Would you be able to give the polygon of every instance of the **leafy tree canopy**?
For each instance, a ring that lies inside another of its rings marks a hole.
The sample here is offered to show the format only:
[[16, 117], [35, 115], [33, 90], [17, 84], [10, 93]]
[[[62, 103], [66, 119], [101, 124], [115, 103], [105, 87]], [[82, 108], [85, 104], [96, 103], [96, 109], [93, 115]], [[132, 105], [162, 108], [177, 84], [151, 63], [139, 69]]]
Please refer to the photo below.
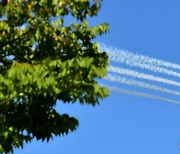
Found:
[[[69, 132], [75, 130], [78, 125], [78, 120], [65, 114], [61, 114], [56, 111], [54, 107], [59, 99], [65, 103], [69, 102], [73, 103], [78, 101], [82, 104], [88, 104], [95, 105], [103, 98], [109, 95], [108, 89], [99, 86], [95, 79], [104, 77], [107, 73], [108, 57], [107, 52], [100, 52], [98, 44], [92, 40], [97, 36], [107, 32], [109, 28], [107, 23], [94, 26], [88, 26], [87, 17], [97, 16], [99, 10], [101, 6], [102, 0], [36, 0], [1, 0], [0, 3], [0, 153], [6, 153], [13, 152], [14, 148], [23, 147], [23, 143], [29, 143], [34, 137], [38, 140], [48, 140], [54, 136], [58, 136]], [[70, 16], [76, 20], [68, 25], [64, 25], [64, 20]]]

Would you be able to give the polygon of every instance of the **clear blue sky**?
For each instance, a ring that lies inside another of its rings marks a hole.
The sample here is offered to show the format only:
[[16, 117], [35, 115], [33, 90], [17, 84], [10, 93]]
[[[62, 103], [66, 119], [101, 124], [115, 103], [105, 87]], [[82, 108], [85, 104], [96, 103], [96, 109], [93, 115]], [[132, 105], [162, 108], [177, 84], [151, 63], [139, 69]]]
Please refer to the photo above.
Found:
[[[46, 142], [43, 143], [35, 141], [25, 146], [23, 150], [15, 150], [15, 154], [73, 154], [144, 154], [180, 154], [180, 105], [177, 105], [161, 101], [139, 97], [126, 95], [112, 92], [110, 97], [104, 100], [102, 100], [99, 106], [93, 107], [86, 105], [81, 107], [78, 103], [73, 105], [69, 104], [65, 105], [60, 102], [58, 103], [57, 108], [61, 113], [67, 113], [78, 118], [80, 124], [77, 130], [63, 137], [55, 138], [47, 144]], [[107, 34], [98, 38], [97, 41], [110, 45], [117, 48], [144, 55], [180, 64], [180, 0], [175, 0], [104, 0], [99, 16], [92, 20], [91, 19], [91, 24], [98, 24], [104, 22], [109, 22], [110, 26], [110, 32]], [[140, 89], [129, 86], [128, 89], [139, 90], [142, 92], [145, 91]], [[123, 88], [128, 88], [124, 85], [119, 84], [116, 86]], [[172, 86], [170, 88], [178, 91], [180, 89]], [[167, 94], [161, 94], [161, 97], [167, 97]], [[180, 81], [178, 78], [170, 78], [179, 81]], [[180, 97], [174, 97], [177, 101]], [[130, 68], [136, 70], [136, 68]]]

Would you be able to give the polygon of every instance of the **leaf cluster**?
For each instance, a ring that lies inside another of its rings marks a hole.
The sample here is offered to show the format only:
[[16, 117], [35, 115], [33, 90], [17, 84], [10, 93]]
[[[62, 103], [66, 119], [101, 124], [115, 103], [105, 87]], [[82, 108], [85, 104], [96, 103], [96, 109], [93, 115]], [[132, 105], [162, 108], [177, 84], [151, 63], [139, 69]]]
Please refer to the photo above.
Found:
[[[101, 52], [97, 43], [93, 41], [97, 36], [106, 33], [109, 29], [109, 25], [105, 23], [91, 27], [87, 21], [88, 17], [96, 16], [101, 6], [102, 0], [96, 0], [92, 1], [86, 0], [37, 0], [10, 0], [4, 5], [0, 4], [0, 152], [3, 153], [13, 152], [14, 148], [23, 147], [24, 142], [30, 142], [34, 137], [38, 140], [49, 140], [53, 135], [57, 136], [65, 134], [76, 129], [79, 120], [66, 114], [60, 114], [54, 108], [58, 100], [62, 101], [65, 103], [69, 102], [73, 103], [78, 101], [82, 104], [90, 104], [94, 106], [103, 98], [109, 95], [108, 89], [99, 86], [96, 79], [104, 77], [107, 74], [108, 56], [106, 52]], [[65, 20], [70, 16], [77, 20], [66, 26]]]

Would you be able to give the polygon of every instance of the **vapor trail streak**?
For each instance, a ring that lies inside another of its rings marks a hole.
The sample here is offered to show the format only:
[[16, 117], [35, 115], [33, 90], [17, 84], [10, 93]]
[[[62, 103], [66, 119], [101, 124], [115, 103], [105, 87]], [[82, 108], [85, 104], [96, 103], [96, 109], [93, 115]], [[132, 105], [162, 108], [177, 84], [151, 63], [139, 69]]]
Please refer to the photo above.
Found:
[[145, 62], [147, 63], [159, 66], [168, 67], [168, 68], [179, 69], [180, 71], [180, 65], [178, 64], [173, 63], [166, 61], [164, 61], [159, 59], [151, 58], [151, 57], [138, 54], [134, 54], [130, 52], [117, 49], [111, 47], [107, 47], [107, 45], [100, 43], [100, 48], [103, 50], [110, 51], [108, 52], [113, 52], [117, 54], [121, 54], [121, 52], [124, 56], [125, 54], [125, 57], [130, 57], [136, 60], [138, 59], [139, 60], [142, 62], [146, 61]]
[[125, 75], [134, 77], [138, 78], [143, 79], [154, 81], [167, 84], [176, 86], [180, 87], [180, 82], [177, 82], [173, 80], [171, 80], [164, 78], [159, 77], [148, 74], [138, 72], [133, 70], [125, 69], [119, 67], [109, 66], [108, 70], [112, 72]]
[[169, 102], [173, 103], [180, 104], [180, 102], [178, 101], [167, 98], [162, 97], [154, 95], [143, 93], [135, 91], [127, 90], [128, 89], [123, 89], [116, 87], [106, 85], [102, 84], [101, 85], [109, 88], [110, 90], [121, 93], [121, 94], [125, 94], [137, 96], [148, 98], [157, 100]]
[[[164, 73], [164, 74], [173, 76], [180, 77], [180, 73], [176, 72], [177, 71], [170, 70], [166, 68], [162, 68], [165, 67], [176, 69], [179, 69], [180, 71], [180, 65], [164, 61], [148, 57], [149, 56], [138, 55], [140, 54], [134, 54], [126, 51], [115, 49], [109, 48], [106, 46], [101, 44], [100, 46], [102, 51], [103, 50], [108, 51], [110, 60], [125, 64], [131, 66], [139, 67], [143, 69], [147, 69], [154, 72]], [[160, 67], [161, 66], [163, 67]]]
[[127, 59], [123, 57], [115, 57], [110, 54], [109, 56], [111, 60], [121, 63], [125, 63], [126, 65], [139, 67], [140, 68], [149, 70], [155, 72], [163, 73], [167, 75], [175, 76], [176, 77], [180, 77], [180, 73], [176, 72], [172, 70], [168, 70], [168, 69], [152, 65], [144, 63], [139, 62], [141, 61], [130, 59], [132, 58]]
[[153, 90], [162, 92], [171, 94], [175, 95], [179, 95], [180, 97], [180, 92], [171, 90], [170, 89], [162, 88], [162, 87], [151, 84], [146, 84], [148, 83], [138, 81], [133, 79], [128, 79], [120, 76], [109, 74], [103, 79], [105, 79], [110, 81], [117, 82], [123, 84], [135, 86], [139, 87]]

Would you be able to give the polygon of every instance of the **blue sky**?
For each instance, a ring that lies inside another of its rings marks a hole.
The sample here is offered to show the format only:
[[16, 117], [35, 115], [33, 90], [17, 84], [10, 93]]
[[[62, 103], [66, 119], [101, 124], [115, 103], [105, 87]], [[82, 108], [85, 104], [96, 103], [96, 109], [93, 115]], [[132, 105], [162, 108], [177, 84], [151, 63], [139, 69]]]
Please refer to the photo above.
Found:
[[[94, 107], [86, 105], [82, 106], [78, 104], [68, 104], [64, 105], [60, 101], [57, 106], [58, 111], [62, 113], [67, 113], [78, 118], [80, 124], [78, 128], [75, 132], [70, 133], [66, 136], [55, 138], [47, 144], [46, 142], [42, 143], [34, 140], [32, 143], [25, 145], [24, 150], [15, 150], [15, 154], [51, 154], [49, 153], [58, 154], [70, 154], [74, 153], [81, 154], [110, 154], [108, 153], [117, 154], [180, 154], [180, 105], [170, 103], [146, 98], [122, 94], [115, 92], [111, 92], [111, 96], [108, 98], [101, 101], [100, 105]], [[174, 0], [112, 0], [110, 1], [104, 0], [99, 16], [90, 21], [91, 25], [107, 22], [110, 24], [110, 31], [109, 33], [98, 38], [97, 41], [116, 48], [129, 51], [133, 53], [149, 56], [155, 58], [180, 64], [179, 58], [180, 56], [180, 19], [180, 0]], [[178, 101], [179, 97], [163, 93], [151, 91], [149, 90], [121, 84], [105, 81], [106, 84], [137, 91], [151, 93], [163, 97], [169, 97]], [[112, 62], [116, 66], [138, 71], [174, 80], [180, 82], [180, 78], [172, 77], [158, 73], [154, 73], [149, 71]], [[168, 88], [178, 91], [180, 90], [178, 87], [164, 85]], [[153, 84], [153, 82], [148, 82], [149, 84]]]

